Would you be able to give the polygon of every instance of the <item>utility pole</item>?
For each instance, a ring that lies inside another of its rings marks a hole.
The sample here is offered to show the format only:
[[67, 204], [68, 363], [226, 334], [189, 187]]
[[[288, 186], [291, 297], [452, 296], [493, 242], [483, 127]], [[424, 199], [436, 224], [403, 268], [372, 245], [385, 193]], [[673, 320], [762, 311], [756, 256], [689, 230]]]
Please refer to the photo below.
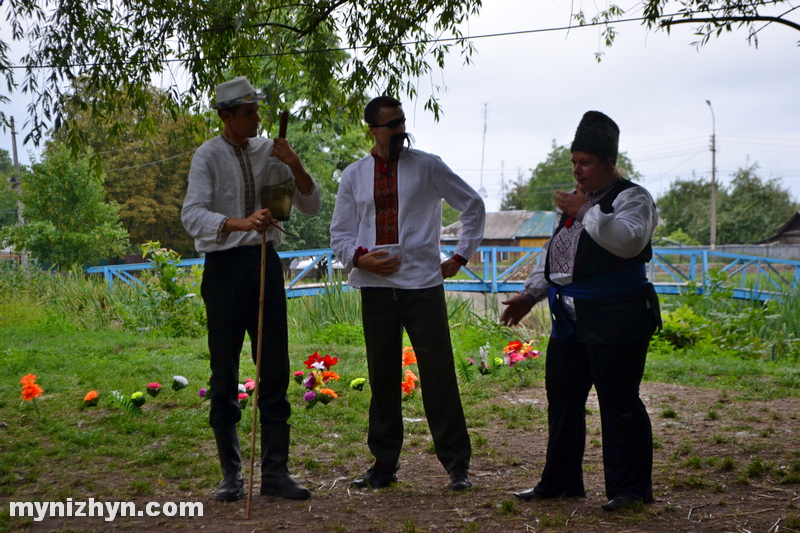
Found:
[[480, 182], [480, 186], [477, 192], [483, 198], [487, 198], [487, 192], [483, 185], [483, 174], [484, 164], [485, 146], [487, 127], [487, 114], [488, 102], [484, 102], [484, 120], [483, 133], [482, 150], [481, 161]]
[[710, 249], [715, 251], [716, 239], [716, 198], [717, 194], [716, 173], [716, 169], [715, 158], [716, 154], [715, 131], [715, 118], [713, 109], [710, 100], [706, 100], [712, 115], [712, 126], [711, 145], [710, 149], [712, 154], [711, 192], [710, 230]]
[[[12, 151], [14, 171], [12, 177], [9, 178], [12, 190], [18, 190], [20, 186], [19, 168], [14, 117], [10, 117], [10, 124], [12, 144]], [[21, 200], [18, 197], [17, 202], [17, 214], [18, 224], [23, 225], [24, 221], [23, 214], [22, 215], [23, 208]], [[25, 268], [28, 264], [27, 254], [20, 252], [20, 263]]]

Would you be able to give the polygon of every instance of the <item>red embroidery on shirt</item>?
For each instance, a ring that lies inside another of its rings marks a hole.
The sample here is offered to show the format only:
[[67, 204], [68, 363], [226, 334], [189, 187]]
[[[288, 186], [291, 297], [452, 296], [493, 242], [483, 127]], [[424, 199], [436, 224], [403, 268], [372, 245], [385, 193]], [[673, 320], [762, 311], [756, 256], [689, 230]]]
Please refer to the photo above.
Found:
[[373, 153], [375, 161], [374, 191], [376, 234], [376, 245], [393, 244], [399, 244], [398, 215], [399, 211], [397, 185], [397, 163], [398, 157], [390, 157], [386, 160], [382, 159], [378, 155]]

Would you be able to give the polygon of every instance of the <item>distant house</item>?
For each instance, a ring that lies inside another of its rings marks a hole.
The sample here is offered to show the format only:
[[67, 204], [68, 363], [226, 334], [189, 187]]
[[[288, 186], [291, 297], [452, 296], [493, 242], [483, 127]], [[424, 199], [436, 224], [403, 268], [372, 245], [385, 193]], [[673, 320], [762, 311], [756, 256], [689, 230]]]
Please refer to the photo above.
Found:
[[552, 211], [532, 211], [533, 215], [522, 223], [516, 234], [516, 238], [519, 246], [524, 247], [540, 247], [552, 236], [552, 232], [556, 217], [556, 213]]
[[[528, 247], [538, 247], [550, 238], [555, 217], [555, 212], [543, 211], [531, 211], [513, 210], [490, 213], [486, 214], [484, 234], [481, 246]], [[441, 245], [455, 245], [460, 238], [462, 229], [461, 221], [442, 228]], [[510, 252], [502, 252], [501, 259], [506, 260], [510, 258]], [[483, 258], [476, 258], [482, 262]]]
[[778, 230], [776, 234], [761, 242], [761, 244], [800, 244], [800, 211], [794, 213], [787, 223]]

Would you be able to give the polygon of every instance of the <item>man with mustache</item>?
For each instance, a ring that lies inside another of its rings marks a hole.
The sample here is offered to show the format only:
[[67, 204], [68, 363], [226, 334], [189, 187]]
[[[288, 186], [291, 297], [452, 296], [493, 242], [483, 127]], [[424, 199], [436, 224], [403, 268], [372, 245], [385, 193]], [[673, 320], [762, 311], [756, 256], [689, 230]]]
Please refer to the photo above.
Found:
[[[375, 144], [370, 154], [349, 166], [342, 175], [331, 225], [331, 247], [344, 265], [353, 268], [349, 278], [350, 285], [361, 289], [363, 326], [372, 395], [369, 413], [368, 447], [376, 460], [363, 476], [352, 483], [359, 488], [384, 488], [395, 482], [403, 439], [402, 398], [401, 386], [402, 372], [403, 330], [407, 331], [416, 354], [422, 388], [423, 403], [438, 458], [450, 476], [450, 488], [456, 492], [472, 486], [469, 474], [471, 447], [459, 394], [449, 330], [443, 280], [454, 276], [476, 250], [483, 238], [485, 210], [481, 197], [435, 155], [406, 147], [405, 117], [400, 100], [382, 95], [370, 101], [365, 108], [364, 117]], [[453, 257], [440, 262], [441, 200], [461, 212], [463, 231]]]

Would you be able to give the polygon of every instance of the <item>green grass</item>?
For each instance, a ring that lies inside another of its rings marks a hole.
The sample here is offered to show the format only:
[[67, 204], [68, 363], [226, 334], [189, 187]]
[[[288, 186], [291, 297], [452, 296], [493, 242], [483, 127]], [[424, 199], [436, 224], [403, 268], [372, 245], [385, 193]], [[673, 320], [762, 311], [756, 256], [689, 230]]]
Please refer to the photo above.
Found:
[[[208, 422], [208, 403], [197, 396], [197, 390], [207, 384], [209, 356], [205, 336], [173, 337], [158, 328], [130, 330], [120, 321], [109, 320], [100, 302], [111, 302], [107, 288], [92, 281], [4, 274], [0, 279], [0, 422], [0, 496], [53, 500], [68, 497], [144, 497], [166, 488], [188, 498], [203, 493], [218, 482], [218, 467]], [[340, 397], [329, 405], [305, 409], [302, 387], [291, 381], [289, 391], [293, 446], [289, 465], [292, 472], [321, 474], [337, 468], [351, 474], [360, 474], [368, 454], [366, 442], [369, 384], [362, 393], [348, 389], [351, 379], [367, 376], [357, 293], [334, 289], [329, 296], [289, 301], [291, 370], [306, 370], [302, 362], [314, 351], [340, 358], [334, 369], [342, 378], [332, 385]], [[468, 380], [462, 378], [461, 391], [476, 454], [516, 467], [514, 458], [506, 458], [502, 444], [486, 436], [496, 427], [522, 432], [547, 431], [546, 406], [507, 401], [528, 388], [543, 388], [547, 322], [514, 331], [498, 326], [496, 314], [475, 311], [464, 299], [450, 296], [449, 307], [455, 359], [479, 361], [480, 350], [488, 345], [490, 357], [501, 356], [506, 342], [518, 338], [531, 339], [544, 355], [522, 371], [499, 365], [487, 376], [473, 371]], [[709, 420], [727, 421], [731, 399], [773, 399], [800, 395], [800, 376], [796, 359], [789, 353], [777, 358], [744, 356], [735, 350], [713, 350], [701, 343], [679, 349], [659, 337], [652, 345], [644, 380], [723, 390], [714, 406], [704, 408]], [[741, 466], [728, 457], [712, 464], [700, 460], [688, 442], [669, 443], [670, 453], [687, 472], [669, 474], [672, 487], [703, 487], [703, 471], [742, 471], [737, 482], [748, 483], [750, 478], [778, 477], [787, 484], [800, 477], [800, 458], [784, 471], [768, 460], [756, 457], [762, 451], [753, 444], [754, 460]], [[164, 390], [155, 398], [149, 398], [138, 418], [110, 405], [111, 390], [129, 396], [153, 381], [161, 382]], [[406, 447], [425, 454], [430, 446], [426, 424], [406, 423]], [[33, 372], [45, 393], [34, 403], [20, 400], [20, 377]], [[415, 393], [403, 403], [407, 418], [423, 417], [421, 394]], [[240, 431], [244, 455], [249, 457], [249, 425], [252, 403], [245, 411]], [[246, 341], [241, 368], [241, 381], [254, 374]], [[662, 405], [661, 417], [682, 419], [685, 407]], [[92, 389], [101, 394], [98, 407], [85, 408], [81, 399]], [[173, 375], [186, 376], [190, 387], [177, 392], [170, 389]], [[714, 441], [742, 447], [724, 426]], [[519, 510], [511, 499], [499, 504], [502, 513], [513, 517]], [[70, 317], [77, 312], [76, 302], [83, 306], [79, 317]], [[774, 438], [768, 429], [759, 438]], [[125, 293], [116, 295], [123, 306]], [[770, 339], [765, 324], [761, 334]], [[410, 521], [406, 528], [419, 528]]]

